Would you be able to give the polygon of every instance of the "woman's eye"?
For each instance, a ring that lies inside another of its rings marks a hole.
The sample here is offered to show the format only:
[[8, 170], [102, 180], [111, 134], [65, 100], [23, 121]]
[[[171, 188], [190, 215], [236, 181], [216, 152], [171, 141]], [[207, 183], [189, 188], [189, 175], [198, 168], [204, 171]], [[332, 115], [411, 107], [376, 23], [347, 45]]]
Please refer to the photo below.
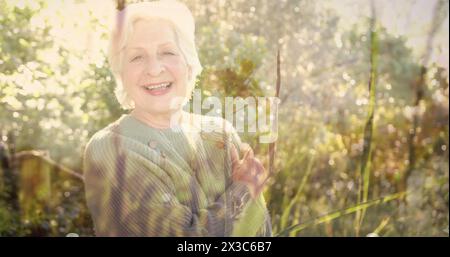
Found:
[[171, 51], [166, 51], [162, 53], [165, 55], [175, 55], [175, 53]]
[[130, 60], [132, 61], [136, 61], [142, 59], [142, 55], [139, 55], [134, 57]]

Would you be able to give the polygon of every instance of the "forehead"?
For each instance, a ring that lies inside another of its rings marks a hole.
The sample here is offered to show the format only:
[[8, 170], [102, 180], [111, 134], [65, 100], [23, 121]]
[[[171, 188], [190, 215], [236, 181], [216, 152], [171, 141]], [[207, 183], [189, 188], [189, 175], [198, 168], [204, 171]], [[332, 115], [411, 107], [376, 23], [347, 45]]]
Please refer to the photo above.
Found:
[[147, 46], [152, 45], [158, 45], [170, 43], [176, 43], [175, 33], [171, 24], [167, 21], [156, 19], [138, 19], [133, 24], [133, 29], [131, 34], [127, 43], [127, 48], [131, 48]]

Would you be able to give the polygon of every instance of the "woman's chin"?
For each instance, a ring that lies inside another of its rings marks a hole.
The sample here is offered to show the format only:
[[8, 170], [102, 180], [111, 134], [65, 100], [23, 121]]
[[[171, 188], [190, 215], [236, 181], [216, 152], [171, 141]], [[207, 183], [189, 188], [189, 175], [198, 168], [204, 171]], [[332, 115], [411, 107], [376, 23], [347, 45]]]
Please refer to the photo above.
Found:
[[146, 112], [161, 115], [169, 115], [179, 110], [181, 105], [171, 104], [172, 100], [175, 97], [167, 97], [169, 98], [161, 99], [152, 99], [152, 101], [148, 101], [143, 104], [141, 110], [143, 110]]
[[155, 103], [151, 104], [148, 104], [144, 106], [143, 110], [148, 113], [151, 113], [157, 115], [169, 115], [171, 112], [170, 107], [166, 104], [168, 103]]

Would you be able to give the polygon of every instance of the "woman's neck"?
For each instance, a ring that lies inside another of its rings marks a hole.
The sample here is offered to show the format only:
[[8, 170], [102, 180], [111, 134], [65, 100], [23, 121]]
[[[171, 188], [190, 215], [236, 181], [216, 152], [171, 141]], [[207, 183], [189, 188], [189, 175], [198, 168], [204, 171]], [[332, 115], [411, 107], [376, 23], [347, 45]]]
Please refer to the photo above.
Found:
[[155, 114], [135, 109], [129, 114], [131, 115], [137, 119], [143, 122], [149, 126], [154, 128], [161, 129], [165, 129], [170, 128], [173, 126], [179, 125], [182, 121], [186, 114], [183, 110], [178, 111], [173, 113], [159, 114]]

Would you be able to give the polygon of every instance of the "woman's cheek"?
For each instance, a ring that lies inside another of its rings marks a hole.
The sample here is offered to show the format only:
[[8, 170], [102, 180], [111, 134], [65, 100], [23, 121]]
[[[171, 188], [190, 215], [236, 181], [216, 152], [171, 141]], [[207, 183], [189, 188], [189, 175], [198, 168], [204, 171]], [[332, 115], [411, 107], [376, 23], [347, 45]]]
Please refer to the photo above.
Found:
[[167, 64], [169, 67], [173, 72], [176, 77], [183, 77], [184, 73], [186, 73], [185, 70], [187, 70], [186, 65], [179, 57], [178, 57], [170, 60]]
[[132, 85], [136, 84], [139, 78], [140, 71], [139, 67], [128, 67], [125, 71], [125, 76], [127, 83], [127, 84]]

